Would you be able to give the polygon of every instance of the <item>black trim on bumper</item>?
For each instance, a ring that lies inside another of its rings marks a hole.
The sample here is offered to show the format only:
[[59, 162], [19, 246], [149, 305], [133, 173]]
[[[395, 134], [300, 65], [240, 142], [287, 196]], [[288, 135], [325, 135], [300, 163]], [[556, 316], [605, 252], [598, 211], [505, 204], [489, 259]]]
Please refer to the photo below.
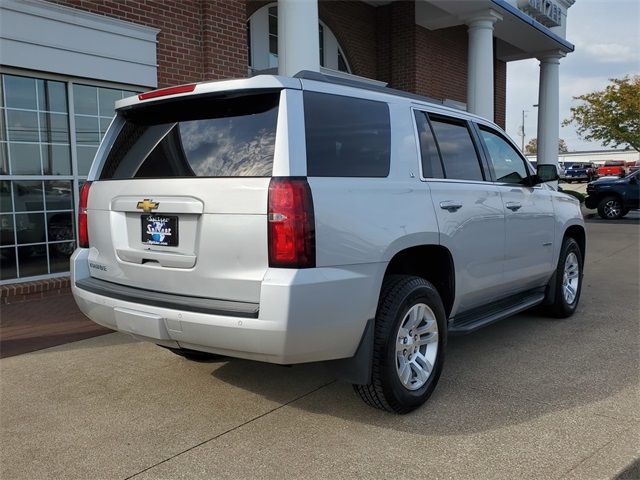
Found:
[[255, 303], [233, 301], [178, 295], [131, 287], [89, 277], [78, 281], [74, 284], [77, 288], [100, 295], [121, 300], [152, 306], [217, 315], [248, 318], [258, 318], [259, 310], [259, 304]]

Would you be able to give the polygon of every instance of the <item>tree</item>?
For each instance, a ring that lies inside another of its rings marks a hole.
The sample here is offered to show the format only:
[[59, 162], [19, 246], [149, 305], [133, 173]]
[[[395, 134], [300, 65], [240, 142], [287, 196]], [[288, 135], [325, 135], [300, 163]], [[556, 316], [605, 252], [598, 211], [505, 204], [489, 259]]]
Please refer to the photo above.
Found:
[[563, 121], [563, 127], [575, 122], [578, 135], [587, 140], [601, 141], [604, 146], [610, 145], [614, 148], [622, 144], [627, 145], [640, 152], [640, 75], [627, 76], [622, 79], [610, 79], [610, 84], [606, 86], [604, 90], [596, 91], [575, 97], [574, 100], [579, 100], [581, 104], [570, 109], [571, 116]]
[[[531, 155], [533, 154], [537, 154], [537, 138], [532, 138], [525, 147], [525, 154]], [[568, 152], [568, 148], [566, 143], [564, 139], [559, 139], [558, 153], [563, 154]]]
[[569, 151], [566, 143], [564, 139], [560, 138], [559, 140], [558, 153], [562, 154], [566, 154]]

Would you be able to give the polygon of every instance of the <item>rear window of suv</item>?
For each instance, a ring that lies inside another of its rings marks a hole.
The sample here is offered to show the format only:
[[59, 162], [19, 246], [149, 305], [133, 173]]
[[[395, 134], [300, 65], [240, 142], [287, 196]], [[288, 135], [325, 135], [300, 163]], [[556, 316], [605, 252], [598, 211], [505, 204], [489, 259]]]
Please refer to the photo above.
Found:
[[304, 95], [304, 109], [307, 164], [307, 175], [321, 177], [385, 177], [389, 175], [390, 161], [390, 126], [389, 109], [387, 103], [363, 99], [306, 91]]
[[271, 177], [273, 161], [279, 98], [279, 91], [252, 95], [232, 95], [228, 97], [197, 96], [130, 108], [119, 113], [124, 117], [125, 122], [109, 151], [99, 179], [163, 178], [172, 177]]

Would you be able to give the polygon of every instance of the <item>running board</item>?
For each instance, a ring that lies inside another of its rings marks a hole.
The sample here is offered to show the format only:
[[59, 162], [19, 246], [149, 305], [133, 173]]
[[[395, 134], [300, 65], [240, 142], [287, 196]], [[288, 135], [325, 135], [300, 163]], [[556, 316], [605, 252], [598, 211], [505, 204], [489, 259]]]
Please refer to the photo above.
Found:
[[521, 312], [542, 303], [545, 297], [544, 290], [537, 289], [498, 301], [483, 307], [477, 308], [450, 319], [449, 324], [448, 333], [453, 335], [460, 334], [468, 334], [488, 325]]

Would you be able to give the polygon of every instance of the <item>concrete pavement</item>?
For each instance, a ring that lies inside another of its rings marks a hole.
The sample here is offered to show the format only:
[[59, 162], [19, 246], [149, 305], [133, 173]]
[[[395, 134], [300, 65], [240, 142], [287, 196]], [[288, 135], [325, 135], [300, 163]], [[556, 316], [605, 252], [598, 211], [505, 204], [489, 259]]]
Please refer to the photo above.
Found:
[[637, 215], [618, 222], [590, 222], [586, 276], [579, 312], [568, 320], [553, 320], [528, 312], [465, 337], [454, 337], [450, 341], [444, 373], [435, 394], [423, 408], [403, 417], [376, 411], [359, 402], [349, 385], [334, 382], [317, 366], [281, 367], [238, 360], [215, 363], [194, 363], [121, 334], [112, 334], [0, 360], [0, 390], [1, 478], [105, 478], [163, 479], [168, 478], [482, 478], [591, 479], [614, 478], [640, 456], [639, 264], [639, 232]]

